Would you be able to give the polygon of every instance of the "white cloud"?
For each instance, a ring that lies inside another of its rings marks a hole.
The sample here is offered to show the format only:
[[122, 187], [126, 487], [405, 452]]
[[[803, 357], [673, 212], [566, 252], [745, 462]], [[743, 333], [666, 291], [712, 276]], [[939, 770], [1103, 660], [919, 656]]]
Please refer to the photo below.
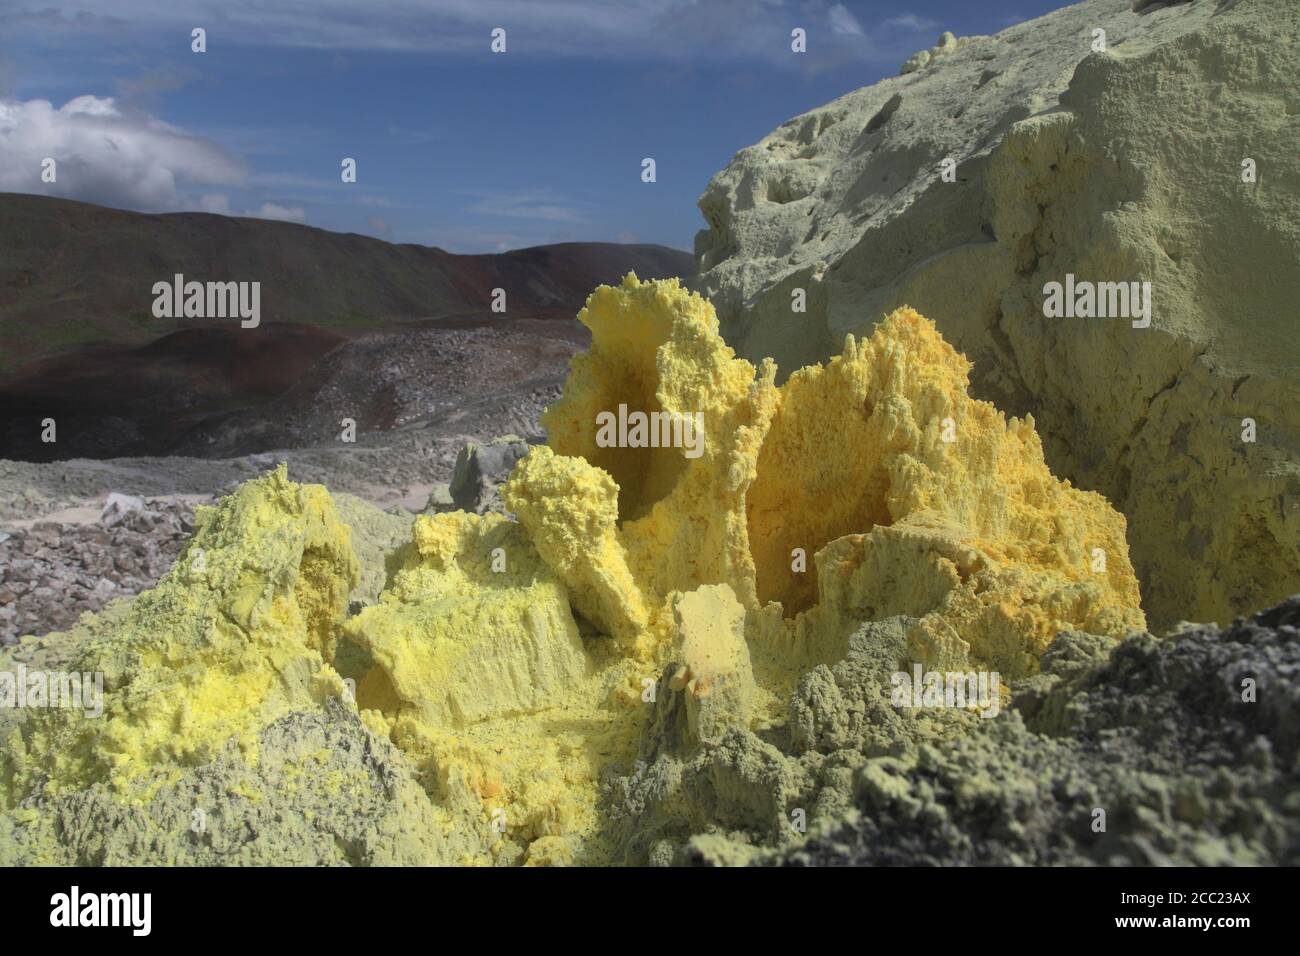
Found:
[[931, 31], [939, 26], [937, 21], [908, 13], [886, 19], [883, 25], [891, 28], [918, 31]]
[[54, 13], [46, 0], [18, 0], [19, 9], [5, 25], [17, 34], [86, 33], [187, 33], [194, 25], [206, 25], [210, 52], [223, 45], [383, 51], [398, 50], [489, 56], [490, 31], [497, 26], [507, 29], [508, 55], [560, 55], [604, 59], [759, 58], [793, 67], [802, 61], [790, 56], [790, 28], [801, 25], [820, 40], [817, 48], [829, 55], [835, 44], [860, 53], [867, 32], [842, 2], [828, 7], [825, 0], [663, 0], [555, 0], [545, 3], [528, 0], [395, 0], [360, 5], [354, 0], [314, 0], [310, 4], [269, 0], [114, 0], [111, 18], [102, 15], [103, 0], [65, 0]]
[[230, 205], [229, 198], [223, 194], [208, 194], [200, 197], [197, 206], [199, 211], [221, 215], [230, 215]]
[[467, 208], [467, 212], [485, 216], [510, 219], [574, 223], [584, 221], [585, 216], [579, 206], [547, 191], [487, 195]]
[[250, 217], [291, 222], [305, 222], [305, 212], [300, 206], [289, 207], [270, 202], [264, 202], [255, 210], [242, 214]]
[[[186, 190], [203, 186], [239, 186], [248, 178], [244, 165], [215, 144], [142, 112], [120, 109], [115, 99], [80, 95], [57, 109], [47, 100], [0, 100], [0, 191], [37, 193], [144, 211], [171, 211], [197, 205]], [[47, 157], [55, 160], [56, 182], [42, 182], [42, 163]]]
[[841, 4], [835, 4], [829, 9], [828, 18], [832, 29], [836, 34], [863, 37], [865, 32], [856, 17], [846, 8]]
[[305, 210], [298, 206], [287, 206], [271, 202], [263, 202], [259, 207], [243, 210], [233, 210], [229, 197], [224, 194], [204, 194], [192, 206], [199, 211], [220, 215], [267, 219], [294, 222], [304, 222], [306, 217]]

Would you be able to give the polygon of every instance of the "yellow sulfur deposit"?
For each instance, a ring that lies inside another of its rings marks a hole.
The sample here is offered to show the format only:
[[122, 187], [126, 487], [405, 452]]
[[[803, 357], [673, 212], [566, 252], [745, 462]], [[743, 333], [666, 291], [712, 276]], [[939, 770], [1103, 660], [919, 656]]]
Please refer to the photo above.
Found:
[[379, 602], [349, 622], [345, 632], [378, 664], [358, 688], [358, 705], [412, 716], [424, 724], [463, 727], [503, 713], [537, 710], [584, 676], [588, 666], [564, 587], [541, 561], [517, 525], [494, 513], [484, 517], [458, 512], [417, 519], [413, 534], [416, 548], [410, 562], [399, 570]]
[[59, 710], [42, 712], [21, 729], [12, 731], [0, 756], [0, 795], [7, 806], [40, 785], [51, 794], [104, 780], [125, 793], [134, 778], [155, 765], [201, 763], [232, 736], [250, 751], [256, 732], [281, 714], [316, 706], [326, 697], [345, 693], [343, 682], [321, 659], [347, 613], [347, 595], [359, 575], [348, 528], [338, 522], [331, 497], [323, 487], [293, 485], [282, 467], [242, 486], [216, 508], [201, 512], [191, 545], [155, 589], [139, 595], [118, 628], [80, 649], [77, 670], [103, 671], [106, 696], [103, 718], [83, 719]]
[[[633, 766], [672, 721], [688, 748], [785, 721], [790, 691], [809, 668], [843, 658], [850, 634], [864, 621], [905, 614], [909, 657], [930, 667], [988, 667], [1008, 678], [1035, 672], [1038, 656], [1060, 629], [1118, 636], [1144, 625], [1121, 517], [1102, 498], [1051, 477], [1031, 420], [1011, 420], [967, 394], [969, 366], [916, 311], [900, 309], [826, 365], [798, 370], [778, 389], [772, 361], [756, 368], [723, 344], [712, 306], [673, 280], [642, 283], [630, 274], [619, 287], [597, 288], [579, 318], [592, 332], [592, 349], [576, 359], [563, 396], [544, 416], [550, 442], [519, 461], [501, 497], [514, 516], [455, 513], [415, 519], [409, 543], [386, 557], [386, 583], [377, 602], [348, 618], [347, 599], [358, 573], [348, 537], [324, 488], [290, 484], [283, 468], [245, 486], [205, 517], [189, 551], [157, 589], [138, 598], [122, 625], [81, 654], [108, 672], [107, 717], [98, 723], [51, 713], [14, 732], [3, 765], [5, 807], [41, 788], [54, 793], [106, 779], [125, 787], [143, 768], [194, 765], [231, 737], [243, 739], [286, 711], [318, 709], [328, 696], [353, 698], [368, 729], [396, 743], [416, 770], [445, 833], [476, 833], [453, 862], [554, 864], [608, 862], [615, 851], [599, 806], [603, 771]], [[596, 421], [621, 407], [661, 423], [692, 417], [705, 429], [698, 455], [673, 445], [666, 424], [658, 442], [601, 440]]]
[[672, 671], [671, 686], [676, 690], [684, 690], [688, 728], [696, 740], [717, 740], [728, 727], [748, 727], [752, 713], [755, 681], [744, 633], [744, 610], [726, 584], [705, 586], [677, 597], [673, 605], [680, 662]]
[[368, 658], [357, 688], [358, 707], [422, 766], [439, 795], [467, 796], [482, 805], [486, 825], [494, 814], [515, 833], [534, 840], [591, 829], [595, 800], [596, 748], [627, 750], [635, 743], [634, 709], [603, 709], [609, 679], [618, 679], [618, 666], [594, 676], [595, 658], [584, 647], [570, 609], [568, 591], [538, 555], [519, 525], [496, 513], [483, 516], [460, 512], [416, 519], [413, 543], [378, 604], [366, 609], [346, 625], [345, 634]]
[[[827, 365], [800, 369], [778, 389], [771, 362], [756, 370], [721, 341], [712, 307], [671, 281], [640, 283], [631, 275], [620, 288], [597, 289], [579, 318], [592, 330], [593, 349], [577, 361], [563, 397], [544, 416], [554, 454], [540, 448], [517, 469], [504, 495], [542, 554], [574, 590], [576, 606], [593, 621], [649, 657], [670, 632], [666, 603], [672, 592], [725, 582], [748, 609], [778, 601], [791, 624], [792, 648], [822, 645], [830, 657], [860, 620], [901, 613], [924, 618], [912, 638], [918, 660], [938, 665], [976, 660], [1017, 676], [1032, 670], [1037, 655], [1059, 630], [1077, 627], [1115, 636], [1144, 625], [1122, 519], [1099, 495], [1080, 491], [1049, 475], [1031, 419], [1007, 421], [992, 405], [968, 397], [969, 363], [944, 342], [930, 322], [906, 307], [888, 316], [869, 340], [847, 339], [844, 352]], [[595, 416], [619, 405], [681, 414], [704, 413], [704, 454], [691, 460], [678, 449], [597, 447]]]
[[[850, 631], [859, 621], [903, 613], [923, 617], [912, 642], [915, 659], [940, 666], [973, 660], [1015, 677], [1032, 671], [1037, 656], [1060, 630], [1074, 628], [1115, 636], [1144, 626], [1136, 580], [1127, 553], [1124, 518], [1098, 494], [1077, 490], [1049, 475], [1031, 418], [1007, 421], [992, 405], [967, 396], [969, 363], [944, 342], [930, 322], [906, 307], [889, 315], [870, 339], [859, 342], [848, 336], [843, 354], [827, 364], [798, 370], [779, 390], [778, 409], [758, 457], [757, 478], [748, 497], [749, 528], [760, 600], [780, 600], [787, 614], [821, 604], [810, 614], [821, 628], [834, 616]], [[817, 551], [817, 577], [789, 573], [792, 551]], [[818, 507], [789, 507], [800, 498]]]

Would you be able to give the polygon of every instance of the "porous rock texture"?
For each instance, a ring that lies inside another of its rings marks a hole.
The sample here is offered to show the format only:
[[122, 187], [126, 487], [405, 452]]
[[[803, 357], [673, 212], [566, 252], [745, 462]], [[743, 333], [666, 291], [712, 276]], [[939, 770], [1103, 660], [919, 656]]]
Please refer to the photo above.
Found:
[[[1106, 497], [1129, 518], [1129, 542], [1148, 617], [1157, 626], [1183, 619], [1226, 621], [1300, 590], [1300, 159], [1300, 7], [1290, 0], [1209, 0], [1157, 5], [1088, 0], [990, 36], [945, 40], [904, 72], [788, 121], [716, 174], [699, 202], [708, 228], [697, 235], [698, 289], [714, 302], [724, 338], [751, 362], [774, 356], [781, 378], [839, 351], [845, 333], [866, 334], [884, 316], [904, 303], [921, 311], [974, 365], [972, 393], [1015, 415], [1032, 411], [1052, 471]], [[1129, 318], [1047, 318], [1043, 287], [1069, 275], [1088, 282], [1150, 281], [1153, 304], [1149, 328], [1135, 327]]]
[[[762, 857], [761, 862], [794, 865], [978, 864], [983, 865], [1296, 865], [1300, 860], [1300, 764], [1300, 595], [1222, 630], [1213, 625], [1191, 626], [1160, 640], [1145, 634], [1115, 646], [1080, 633], [1063, 633], [1043, 656], [1041, 674], [1015, 687], [1015, 710], [957, 740], [921, 747], [900, 757], [869, 761], [850, 787], [853, 806], [844, 819], [796, 847]], [[710, 852], [706, 842], [693, 860], [731, 861]]]

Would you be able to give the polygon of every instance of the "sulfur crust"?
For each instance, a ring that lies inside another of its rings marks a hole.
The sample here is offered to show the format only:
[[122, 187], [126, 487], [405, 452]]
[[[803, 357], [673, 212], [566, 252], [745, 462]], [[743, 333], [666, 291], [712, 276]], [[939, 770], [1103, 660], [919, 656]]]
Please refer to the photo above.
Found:
[[[541, 448], [520, 464], [503, 496], [541, 551], [573, 589], [582, 613], [650, 659], [669, 633], [665, 603], [672, 592], [725, 582], [751, 612], [774, 600], [782, 605], [792, 643], [837, 644], [863, 619], [902, 613], [923, 618], [913, 638], [920, 660], [957, 664], [972, 656], [1016, 676], [1032, 671], [1037, 655], [1058, 630], [1074, 627], [1117, 636], [1144, 626], [1137, 585], [1127, 554], [1124, 519], [1101, 498], [1050, 476], [1031, 419], [1011, 420], [967, 393], [969, 366], [915, 310], [899, 308], [862, 343], [847, 336], [844, 351], [827, 365], [801, 369], [778, 389], [771, 362], [756, 370], [721, 341], [712, 307], [671, 280], [641, 283], [630, 275], [620, 288], [595, 292], [580, 318], [593, 332], [593, 349], [578, 361], [562, 397], [544, 416], [556, 454]], [[653, 448], [608, 450], [595, 447], [594, 411], [640, 400], [642, 407], [681, 413], [704, 410], [706, 451], [694, 460]], [[619, 489], [617, 522], [610, 476], [634, 475], [628, 490]], [[798, 548], [809, 570], [792, 571]]]
[[[810, 667], [840, 659], [860, 622], [902, 614], [916, 621], [906, 638], [912, 659], [939, 666], [992, 666], [1008, 677], [1029, 674], [1056, 631], [1078, 629], [1115, 637], [1144, 626], [1122, 518], [1100, 497], [1051, 476], [1031, 420], [1011, 420], [966, 393], [969, 366], [916, 311], [899, 309], [827, 365], [800, 370], [778, 389], [772, 362], [754, 367], [723, 344], [711, 305], [673, 280], [642, 282], [630, 274], [620, 286], [596, 289], [579, 318], [592, 330], [592, 350], [577, 359], [563, 396], [544, 416], [551, 440], [518, 463], [502, 497], [517, 519], [460, 512], [416, 519], [408, 543], [387, 557], [387, 581], [376, 603], [349, 618], [347, 604], [359, 575], [349, 536], [324, 488], [289, 483], [283, 467], [243, 486], [204, 517], [189, 550], [156, 589], [139, 597], [118, 626], [80, 652], [80, 665], [105, 669], [109, 691], [105, 717], [97, 722], [48, 711], [12, 732], [2, 768], [3, 806], [108, 780], [128, 800], [142, 771], [194, 766], [232, 737], [249, 743], [277, 716], [319, 709], [329, 696], [353, 700], [369, 731], [390, 739], [416, 767], [444, 837], [462, 849], [438, 862], [545, 865], [611, 862], [617, 854], [600, 807], [602, 773], [634, 764], [652, 736], [664, 732], [662, 704], [681, 695], [686, 746], [784, 722], [790, 693]], [[607, 449], [595, 445], [595, 413], [619, 406], [704, 415], [704, 451], [692, 459], [677, 448]], [[344, 786], [334, 778], [302, 785]]]
[[283, 713], [310, 708], [345, 689], [321, 655], [347, 611], [347, 595], [359, 577], [348, 528], [338, 522], [330, 496], [323, 487], [293, 485], [282, 467], [242, 486], [215, 509], [201, 513], [190, 546], [156, 588], [139, 596], [116, 630], [80, 649], [70, 670], [103, 672], [106, 696], [102, 719], [69, 718], [67, 710], [40, 711], [20, 730], [13, 730], [0, 757], [0, 792], [7, 806], [38, 787], [51, 795], [102, 780], [135, 799], [130, 782], [145, 770], [160, 764], [192, 765], [209, 758], [218, 746], [234, 736], [255, 760], [253, 743], [258, 731]]

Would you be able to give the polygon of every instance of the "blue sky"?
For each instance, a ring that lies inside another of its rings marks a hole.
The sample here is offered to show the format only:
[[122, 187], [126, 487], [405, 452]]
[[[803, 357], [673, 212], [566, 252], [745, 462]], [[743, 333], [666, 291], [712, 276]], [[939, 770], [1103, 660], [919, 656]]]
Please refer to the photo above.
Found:
[[[144, 211], [200, 210], [283, 219], [468, 253], [571, 240], [654, 242], [689, 250], [702, 220], [694, 204], [708, 181], [733, 155], [791, 117], [891, 74], [914, 52], [933, 44], [939, 32], [991, 33], [1063, 5], [1053, 0], [918, 0], [909, 4], [812, 0], [390, 0], [224, 0], [96, 0], [59, 4], [44, 0], [0, 0], [0, 190], [48, 193]], [[40, 163], [47, 155], [59, 161], [57, 183], [41, 183]], [[357, 159], [358, 183], [340, 182], [341, 158]], [[806, 29], [808, 53], [791, 53], [790, 30]], [[191, 28], [207, 30], [207, 53], [191, 52]], [[492, 28], [506, 29], [506, 53], [489, 51]], [[657, 182], [641, 182], [641, 159], [656, 160]]]

